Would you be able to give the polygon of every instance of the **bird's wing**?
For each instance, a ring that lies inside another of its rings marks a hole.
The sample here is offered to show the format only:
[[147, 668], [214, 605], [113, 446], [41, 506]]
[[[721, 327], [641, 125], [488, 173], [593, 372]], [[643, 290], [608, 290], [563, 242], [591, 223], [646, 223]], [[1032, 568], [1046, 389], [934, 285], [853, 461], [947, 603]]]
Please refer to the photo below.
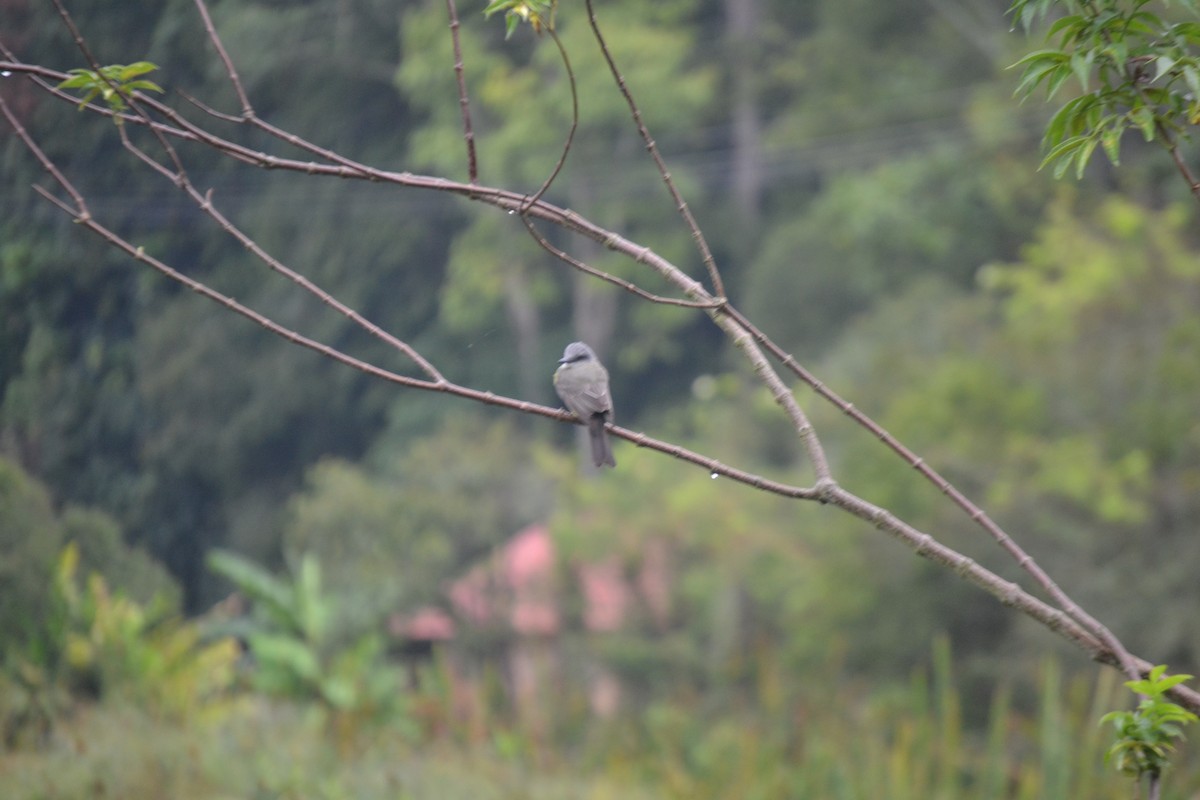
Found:
[[575, 398], [579, 408], [574, 411], [580, 416], [589, 416], [611, 412], [613, 408], [607, 387], [600, 385], [585, 387]]

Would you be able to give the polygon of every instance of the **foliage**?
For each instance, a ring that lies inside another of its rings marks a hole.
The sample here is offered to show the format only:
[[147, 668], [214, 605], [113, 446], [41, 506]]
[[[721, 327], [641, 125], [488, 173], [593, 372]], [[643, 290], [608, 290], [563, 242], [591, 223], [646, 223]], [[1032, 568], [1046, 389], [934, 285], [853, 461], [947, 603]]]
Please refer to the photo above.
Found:
[[557, 9], [557, 0], [491, 0], [484, 12], [485, 16], [489, 17], [502, 11], [505, 17], [506, 39], [511, 37], [519, 24], [523, 21], [529, 24], [538, 35], [544, 30], [554, 30], [554, 16]]
[[140, 549], [127, 546], [114, 519], [96, 509], [68, 506], [56, 515], [46, 488], [12, 462], [0, 457], [0, 572], [0, 648], [16, 651], [37, 647], [47, 632], [47, 622], [56, 616], [62, 587], [55, 581], [62, 551], [69, 542], [74, 549], [81, 574], [97, 573], [110, 586], [142, 605], [158, 604], [165, 609], [178, 609], [179, 588], [162, 567]]
[[[994, 79], [957, 32], [964, 14], [922, 1], [826, 0], [766, 7], [756, 61], [770, 190], [761, 237], [747, 225], [748, 247], [718, 254], [772, 316], [767, 328], [814, 352], [836, 341], [834, 383], [919, 445], [924, 456], [988, 499], [989, 511], [1029, 533], [1088, 601], [1156, 650], [1196, 661], [1194, 615], [1172, 613], [1150, 627], [1134, 616], [1142, 604], [1191, 606], [1197, 464], [1194, 247], [1177, 215], [1114, 202], [1099, 212], [1056, 203], [1029, 248], [1017, 254], [1043, 204], [1029, 201], [1021, 155], [965, 149], [873, 168], [873, 163], [929, 145], [928, 135], [908, 142], [900, 125], [955, 132], [978, 81]], [[255, 555], [295, 557], [295, 578], [280, 595], [248, 570], [238, 576], [295, 612], [290, 628], [258, 630], [274, 678], [261, 685], [322, 707], [370, 702], [379, 646], [368, 638], [328, 641], [346, 611], [323, 607], [324, 584], [350, 585], [360, 565], [380, 604], [434, 596], [439, 582], [526, 518], [501, 499], [527, 490], [545, 514], [542, 477], [512, 467], [542, 457], [549, 473], [572, 474], [569, 462], [505, 449], [513, 437], [471, 426], [429, 437], [442, 408], [407, 395], [395, 403], [390, 442], [377, 440], [392, 392], [315, 362], [176, 295], [124, 278], [59, 244], [65, 226], [44, 225], [5, 195], [0, 252], [0, 440], [73, 502], [103, 502], [138, 541], [150, 543], [187, 582], [193, 609], [207, 595], [202, 554], [220, 540]], [[678, 593], [666, 636], [649, 626], [605, 650], [609, 664], [658, 691], [676, 681], [682, 691], [779, 696], [778, 686], [845, 655], [862, 672], [892, 674], [917, 658], [934, 626], [968, 638], [976, 666], [998, 674], [1029, 650], [996, 646], [1013, 633], [949, 576], [933, 575], [823, 514], [747, 503], [745, 490], [632, 460], [622, 480], [570, 486], [555, 523], [574, 556], [614, 543], [631, 562], [643, 536], [663, 535], [678, 547]], [[537, 370], [571, 326], [569, 281], [545, 268], [515, 219], [472, 217], [401, 196], [314, 189], [236, 181], [200, 156], [195, 165], [270, 247], [309, 267], [339, 296], [455, 364], [454, 378], [504, 390]], [[256, 100], [270, 118], [356, 156], [403, 167], [460, 164], [462, 143], [442, 4], [349, 0], [339, 3], [219, 3], [213, 11]], [[728, 125], [720, 87], [728, 78], [718, 4], [652, 3], [605, 21], [614, 50], [699, 217], [726, 219]], [[1182, 134], [1192, 107], [1155, 93], [1187, 88], [1194, 34], [1163, 16], [1060, 25], [1062, 59], [1027, 63], [1025, 92], [1081, 74], [1118, 81], [1107, 117], [1084, 104], [1052, 122], [1065, 136], [1099, 136], [1058, 155], [1076, 165], [1100, 145], [1115, 159], [1120, 129]], [[688, 389], [737, 377], [691, 379], [719, 364], [675, 309], [618, 307], [613, 371], [624, 425], [683, 429], [792, 474], [801, 463], [757, 417], [764, 397], [689, 398]], [[461, 28], [486, 180], [535, 188], [552, 165], [567, 123], [565, 82], [554, 48], [509, 49], [469, 22]], [[579, 12], [560, 30], [580, 77], [582, 126], [569, 170], [549, 196], [678, 258], [689, 242], [629, 170], [643, 155]], [[41, 106], [33, 119], [106, 200], [99, 210], [151, 238], [189, 268], [327, 341], [371, 348], [309, 302], [261, 282], [241, 253], [189, 228], [191, 220], [115, 165], [113, 140], [63, 140], [63, 118]], [[776, 792], [795, 753], [786, 728], [700, 715], [687, 697], [652, 721], [666, 749], [663, 791], [732, 786], [762, 774]], [[873, 789], [942, 786], [956, 763], [929, 753], [920, 723], [897, 716], [894, 740], [828, 736], [827, 794], [873, 774]], [[198, 96], [229, 99], [219, 70], [191, 69], [176, 3], [159, 13], [110, 9], [91, 28], [124, 49], [153, 39], [169, 72]], [[936, 495], [843, 440], [833, 452], [869, 495], [957, 537]], [[100, 600], [112, 640], [142, 623], [125, 608]], [[1087, 36], [1126, 40], [1071, 65]], [[983, 292], [965, 294], [977, 265], [994, 258], [1015, 263], [985, 271]], [[275, 511], [307, 473], [310, 482], [283, 523]], [[306, 777], [285, 772], [261, 784], [281, 793]], [[925, 294], [924, 274], [943, 276], [955, 289]], [[1135, 193], [1156, 198], [1162, 181], [1139, 175]], [[4, 162], [16, 186], [33, 170], [19, 159]], [[306, 566], [308, 543], [320, 544], [323, 573]], [[1129, 44], [1156, 26], [1177, 38]], [[536, 310], [525, 339], [514, 332], [528, 308]], [[535, 4], [503, 1], [488, 9], [519, 12]], [[532, 398], [550, 386], [526, 379], [521, 391]], [[936, 762], [936, 777], [901, 770]], [[849, 336], [837, 341], [851, 316], [866, 313]], [[1019, 116], [997, 101], [991, 119]], [[386, 465], [353, 463], [369, 450]], [[1146, 123], [1176, 113], [1177, 128]]]
[[[115, 64], [103, 67], [98, 71], [78, 68], [69, 70], [72, 77], [60, 82], [56, 87], [60, 89], [83, 89], [84, 93], [78, 104], [81, 111], [92, 100], [99, 95], [113, 112], [125, 112], [128, 108], [126, 97], [133, 91], [151, 91], [162, 93], [162, 88], [152, 81], [138, 77], [158, 69], [157, 65], [144, 61], [126, 65]], [[123, 121], [119, 116], [113, 116], [114, 121], [119, 124]]]
[[[1008, 151], [1029, 147], [1019, 138], [1002, 146], [943, 146], [842, 175], [817, 196], [797, 220], [772, 227], [765, 235], [745, 287], [745, 308], [762, 328], [799, 356], [817, 357], [834, 344], [848, 322], [917, 282], [934, 277], [964, 287], [972, 286], [977, 271], [989, 261], [1016, 256], [1045, 200], [1046, 185], [1013, 165]], [[804, 313], [796, 313], [798, 298], [803, 298]]]
[[337, 603], [322, 590], [319, 562], [312, 556], [303, 557], [291, 581], [282, 580], [249, 561], [225, 551], [215, 551], [208, 559], [213, 570], [235, 584], [253, 603], [253, 617], [231, 623], [227, 628], [243, 637], [253, 658], [252, 683], [259, 691], [312, 706], [334, 733], [344, 740], [365, 723], [407, 724], [406, 707], [399, 670], [385, 662], [382, 635], [376, 632], [347, 638], [338, 626]]
[[[1192, 573], [1200, 548], [1189, 521], [1198, 512], [1192, 487], [1200, 475], [1200, 440], [1196, 433], [1194, 399], [1200, 383], [1200, 331], [1197, 322], [1200, 274], [1190, 210], [1182, 204], [1153, 212], [1122, 198], [1075, 197], [1069, 190], [1051, 204], [1046, 220], [1014, 263], [989, 265], [979, 276], [982, 291], [969, 292], [937, 283], [917, 285], [876, 309], [833, 349], [821, 368], [822, 375], [967, 491], [1009, 530], [1020, 530], [1037, 551], [1039, 562], [1133, 647], [1169, 655], [1186, 672], [1200, 664], [1195, 616], [1186, 611], [1200, 600]], [[971, 681], [1003, 670], [995, 653], [1019, 654], [1045, 645], [1029, 640], [1029, 632], [1007, 625], [1002, 610], [914, 559], [899, 559], [891, 542], [863, 540], [865, 571], [883, 599], [852, 627], [875, 658], [909, 653], [926, 620], [935, 620], [957, 638], [964, 673]], [[1001, 564], [993, 547], [969, 527], [958, 524], [938, 493], [900, 466], [870, 457], [877, 444], [855, 431], [840, 431], [825, 438], [847, 481], [880, 504], [931, 530], [985, 564]], [[831, 425], [836, 410], [816, 409], [816, 425]], [[1146, 624], [1145, 607], [1159, 609], [1154, 624]], [[1148, 573], [1155, 579], [1130, 582], [1128, 576]]]
[[1169, 759], [1175, 748], [1175, 740], [1184, 739], [1181, 726], [1200, 721], [1196, 715], [1164, 699], [1165, 692], [1174, 686], [1192, 679], [1192, 675], [1176, 675], [1164, 677], [1166, 666], [1160, 665], [1152, 668], [1147, 678], [1128, 682], [1123, 685], [1143, 697], [1134, 711], [1114, 711], [1103, 716], [1101, 723], [1112, 723], [1118, 738], [1105, 755], [1106, 764], [1111, 762], [1117, 770], [1138, 780], [1145, 776], [1156, 781], [1169, 764]]
[[97, 700], [134, 704], [152, 714], [180, 721], [201, 717], [210, 718], [224, 710], [238, 652], [233, 640], [204, 641], [199, 624], [179, 620], [173, 615], [170, 595], [160, 595], [148, 607], [112, 589], [101, 574], [93, 572], [80, 581], [81, 548], [73, 541], [61, 551], [50, 585], [49, 607], [39, 614], [36, 628], [23, 648], [8, 647], [0, 676], [0, 734], [7, 745], [41, 745], [77, 702]]
[[[870, 689], [840, 681], [835, 674], [813, 673], [805, 684], [764, 680], [755, 704], [720, 715], [702, 698], [684, 695], [659, 701], [610, 721], [585, 719], [578, 730], [544, 738], [494, 711], [485, 740], [472, 739], [466, 729], [473, 725], [447, 695], [426, 696], [441, 720], [419, 744], [394, 729], [378, 728], [352, 748], [339, 750], [303, 720], [304, 710], [263, 700], [244, 704], [212, 725], [197, 726], [156, 718], [133, 706], [104, 705], [64, 723], [69, 737], [88, 745], [19, 755], [0, 752], [7, 796], [15, 800], [78, 797], [96, 793], [133, 797], [168, 795], [180, 799], [267, 794], [278, 797], [431, 798], [662, 798], [792, 797], [987, 800], [1073, 797], [1112, 800], [1128, 797], [1125, 788], [1106, 780], [1097, 717], [1120, 690], [1111, 674], [1065, 679], [1051, 660], [1044, 663], [1034, 701], [1025, 707], [1012, 687], [999, 687], [986, 708], [986, 726], [978, 733], [963, 722], [967, 707], [950, 667], [949, 650], [941, 643], [931, 669], [916, 672], [908, 684]], [[1200, 789], [1195, 763], [1185, 758], [1177, 766], [1178, 799]]]
[[525, 525], [545, 517], [553, 503], [554, 473], [538, 464], [540, 451], [510, 420], [493, 420], [469, 413], [453, 417], [414, 441], [400, 436], [380, 438], [368, 463], [360, 465], [329, 459], [318, 463], [307, 475], [307, 487], [290, 500], [283, 542], [286, 557], [296, 565], [306, 553], [321, 561], [323, 582], [341, 600], [342, 623], [356, 630], [370, 629], [391, 611], [444, 602], [444, 586]]
[[238, 656], [236, 643], [230, 639], [204, 643], [199, 625], [167, 617], [161, 609], [146, 608], [119, 594], [112, 594], [102, 576], [91, 574], [82, 588], [77, 583], [78, 552], [73, 544], [64, 549], [56, 577], [56, 588], [64, 613], [60, 655], [68, 683], [74, 688], [108, 699], [128, 699], [154, 712], [183, 716], [211, 709], [232, 684], [234, 664]]
[[1189, 20], [1175, 23], [1147, 8], [1170, 5], [1146, 0], [1015, 0], [1009, 11], [1026, 30], [1055, 11], [1062, 11], [1045, 34], [1056, 46], [1034, 51], [1016, 63], [1023, 71], [1016, 93], [1027, 97], [1044, 84], [1048, 99], [1052, 99], [1069, 79], [1075, 78], [1082, 93], [1061, 106], [1047, 125], [1043, 142], [1046, 152], [1043, 166], [1053, 164], [1056, 177], [1073, 167], [1079, 178], [1099, 145], [1114, 165], [1119, 163], [1120, 141], [1126, 131], [1137, 130], [1147, 142], [1158, 141], [1173, 149], [1176, 135], [1189, 136], [1190, 127], [1200, 122], [1200, 28], [1194, 3], [1184, 0], [1177, 4], [1189, 12]]
[[[625, 629], [589, 642], [588, 650], [616, 672], [643, 702], [677, 691], [711, 692], [713, 696], [744, 696], [760, 677], [756, 671], [766, 660], [790, 675], [818, 669], [838, 660], [847, 644], [842, 626], [869, 608], [875, 595], [871, 583], [846, 579], [863, 567], [857, 547], [815, 509], [793, 507], [679, 464], [663, 465], [632, 452], [603, 482], [579, 477], [564, 481], [561, 500], [549, 525], [567, 566], [615, 558], [634, 595]], [[715, 399], [675, 410], [675, 435], [682, 441], [706, 442], [708, 447], [749, 447], [757, 443], [743, 435], [755, 425], [746, 415], [756, 410], [767, 416], [770, 401], [731, 376]], [[665, 581], [665, 605], [656, 609], [644, 582], [656, 573]]]
[[47, 491], [14, 463], [0, 457], [0, 547], [0, 634], [0, 643], [5, 649], [25, 642], [49, 612], [54, 562], [62, 543], [62, 533], [54, 516]]

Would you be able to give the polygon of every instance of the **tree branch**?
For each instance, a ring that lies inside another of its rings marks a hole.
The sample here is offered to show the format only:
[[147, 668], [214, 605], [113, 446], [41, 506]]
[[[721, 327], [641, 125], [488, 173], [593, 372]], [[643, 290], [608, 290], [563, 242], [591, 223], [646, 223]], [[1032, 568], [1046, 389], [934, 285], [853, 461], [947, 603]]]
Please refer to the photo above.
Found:
[[[265, 251], [214, 206], [211, 190], [204, 194], [191, 184], [171, 138], [200, 143], [239, 161], [263, 168], [384, 183], [457, 195], [519, 214], [528, 231], [543, 248], [574, 268], [621, 287], [648, 301], [703, 309], [743, 353], [789, 419], [803, 445], [816, 477], [812, 488], [793, 486], [723, 464], [717, 460], [621, 427], [608, 426], [614, 436], [705, 468], [709, 473], [782, 496], [831, 504], [900, 540], [919, 555], [939, 563], [1067, 639], [1099, 661], [1116, 665], [1133, 678], [1148, 671], [1149, 664], [1130, 655], [1110, 631], [1075, 604], [1017, 543], [981, 509], [888, 432], [817, 379], [726, 301], [721, 276], [703, 235], [679, 193], [601, 34], [590, 0], [585, 0], [592, 30], [637, 127], [704, 259], [713, 293], [662, 256], [541, 198], [567, 158], [577, 119], [575, 84], [565, 52], [555, 37], [570, 77], [575, 115], [558, 164], [539, 192], [531, 196], [477, 183], [453, 0], [448, 0], [469, 155], [469, 182], [383, 170], [362, 164], [260, 120], [213, 25], [204, 0], [194, 0], [243, 109], [240, 118], [225, 114], [193, 101], [202, 112], [215, 118], [249, 125], [318, 158], [306, 163], [257, 151], [204, 129], [161, 101], [135, 93], [129, 98], [134, 113], [118, 113], [91, 105], [87, 109], [150, 130], [167, 154], [173, 169], [146, 154], [119, 125], [123, 145], [134, 156], [184, 191], [218, 226], [252, 252], [262, 263], [409, 357], [427, 376], [419, 378], [380, 368], [306, 336], [185, 275], [105, 227], [93, 217], [82, 195], [36, 144], [1, 96], [0, 111], [24, 144], [71, 201], [37, 186], [35, 190], [86, 229], [136, 260], [281, 337], [365, 373], [410, 388], [438, 392], [574, 424], [579, 421], [567, 412], [459, 385], [448, 380], [414, 348], [370, 322]], [[877, 506], [837, 485], [816, 431], [767, 354], [860, 426], [869, 431], [984, 529], [1054, 599], [1057, 609]], [[537, 219], [586, 237], [649, 268], [679, 290], [689, 300], [660, 297], [588, 265], [552, 245], [532, 224]], [[65, 78], [64, 73], [22, 63], [5, 49], [4, 69], [24, 73], [55, 97], [77, 104], [77, 99], [44, 83]], [[1200, 694], [1180, 686], [1171, 691], [1174, 699], [1193, 710], [1200, 710]], [[53, 1], [91, 65], [100, 71], [60, 0]]]
[[675, 184], [642, 117], [640, 110], [610, 52], [595, 15], [592, 0], [586, 0], [587, 15], [593, 33], [616, 84], [630, 109], [633, 120], [675, 204], [677, 210], [684, 220], [700, 253], [713, 287], [713, 294], [718, 298], [725, 298], [726, 294], [720, 273], [706, 239], [681, 194]]
[[[460, 108], [463, 121], [464, 137], [467, 151], [468, 173], [468, 182], [475, 183], [478, 178], [478, 169], [474, 135], [465, 78], [465, 70], [459, 35], [460, 24], [454, 0], [446, 0], [454, 58], [453, 68], [455, 73]], [[203, 0], [196, 0], [201, 4]]]

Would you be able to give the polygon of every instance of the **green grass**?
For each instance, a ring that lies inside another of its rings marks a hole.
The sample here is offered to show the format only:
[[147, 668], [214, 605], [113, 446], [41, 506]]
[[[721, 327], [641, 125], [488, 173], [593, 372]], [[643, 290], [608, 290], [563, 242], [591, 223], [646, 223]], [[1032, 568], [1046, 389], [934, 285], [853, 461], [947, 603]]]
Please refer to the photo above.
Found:
[[[1130, 702], [1114, 673], [1068, 678], [1050, 661], [1043, 666], [1037, 708], [1018, 710], [1004, 691], [996, 693], [981, 731], [963, 725], [962, 698], [951, 679], [949, 653], [936, 653], [932, 678], [916, 677], [906, 686], [840, 689], [763, 705], [730, 703], [701, 712], [702, 699], [651, 702], [605, 724], [580, 714], [551, 724], [555, 732], [526, 733], [503, 708], [484, 710], [478, 720], [455, 715], [453, 703], [436, 691], [421, 697], [426, 734], [414, 738], [412, 725], [357, 727], [335, 724], [316, 706], [291, 705], [252, 695], [236, 696], [215, 714], [164, 717], [127, 704], [84, 705], [58, 723], [50, 741], [40, 749], [0, 752], [0, 796], [7, 800], [70, 800], [110, 798], [137, 800], [301, 800], [496, 800], [717, 799], [922, 800], [1128, 800], [1134, 785], [1102, 762], [1110, 733], [1096, 723], [1102, 713]], [[1200, 795], [1200, 773], [1186, 743], [1166, 781], [1164, 800], [1193, 800]]]

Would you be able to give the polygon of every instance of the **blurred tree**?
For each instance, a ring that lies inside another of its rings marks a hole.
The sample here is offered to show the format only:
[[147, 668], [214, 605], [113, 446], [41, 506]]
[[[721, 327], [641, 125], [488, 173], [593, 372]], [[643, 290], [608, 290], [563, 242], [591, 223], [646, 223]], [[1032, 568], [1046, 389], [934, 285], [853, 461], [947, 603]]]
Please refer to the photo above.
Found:
[[48, 616], [54, 562], [62, 542], [61, 533], [53, 514], [46, 491], [12, 462], [0, 458], [0, 520], [5, 520], [0, 528], [0, 642], [5, 650], [25, 643], [35, 633], [39, 619]]
[[[864, 174], [835, 178], [826, 162], [794, 182], [782, 168], [764, 193], [763, 224], [808, 213], [791, 232], [775, 227], [760, 262], [738, 278], [759, 310], [805, 346], [833, 341], [846, 318], [904, 290], [902, 300], [874, 321], [897, 348], [910, 330], [885, 326], [903, 318], [921, 333], [913, 349], [936, 357], [900, 390], [880, 375], [882, 358], [870, 363], [864, 381], [883, 407], [883, 418], [917, 442], [940, 435], [932, 449], [969, 488], [996, 487], [998, 514], [1038, 513], [1010, 498], [1035, 495], [1069, 523], [1091, 515], [1099, 525], [1129, 525], [1145, 520], [1144, 477], [1176, 440], [1172, 430], [1144, 445], [1102, 443], [1056, 402], [1070, 394], [1056, 356], [1110, 368], [1070, 334], [1041, 330], [1055, 316], [1034, 304], [1036, 323], [969, 319], [963, 310], [1018, 314], [1019, 300], [994, 305], [939, 287], [941, 341], [931, 343], [916, 278], [933, 272], [962, 287], [982, 261], [1022, 239], [1028, 220], [1005, 212], [1022, 206], [1022, 190], [953, 148], [929, 150], [949, 118], [961, 134], [977, 87], [992, 69], [973, 62], [937, 4], [855, 2], [776, 12], [812, 29], [793, 43], [783, 27], [763, 39], [782, 53], [763, 89], [768, 144], [912, 125], [916, 140], [889, 136], [837, 154]], [[202, 596], [197, 557], [219, 539], [270, 554], [280, 526], [270, 511], [321, 455], [361, 456], [393, 415], [378, 474], [395, 465], [405, 505], [397, 506], [379, 477], [337, 461], [316, 471], [312, 491], [295, 505], [296, 537], [335, 542], [346, 519], [376, 532], [396, 518], [419, 525], [391, 533], [393, 553], [412, 561], [417, 592], [491, 542], [517, 514], [504, 506], [461, 504], [477, 486], [516, 481], [495, 438], [484, 478], [466, 467], [443, 495], [434, 469], [473, 431], [412, 442], [435, 408], [428, 398], [392, 407], [383, 387], [330, 367], [309, 368], [309, 353], [276, 354], [257, 330], [212, 321], [179, 292], [138, 289], [147, 309], [125, 339], [136, 365], [126, 377], [140, 395], [124, 408], [138, 428], [128, 437], [138, 479], [127, 514], [186, 579], [192, 601]], [[661, 397], [677, 412], [688, 385], [678, 378], [718, 360], [690, 334], [709, 329], [703, 319], [648, 304], [624, 315], [613, 289], [537, 275], [541, 254], [511, 219], [453, 214], [407, 218], [386, 207], [376, 220], [330, 189], [331, 209], [296, 191], [301, 175], [288, 175], [269, 189], [214, 181], [218, 195], [231, 194], [257, 240], [407, 338], [462, 380], [491, 390], [543, 394], [538, 364], [572, 332], [603, 346], [620, 329], [624, 342], [609, 361], [630, 390], [620, 397], [636, 415]], [[292, 74], [316, 102], [283, 119], [319, 141], [318, 122], [400, 87], [404, 136], [331, 136], [347, 153], [438, 166], [460, 142], [454, 104], [434, 105], [427, 95], [454, 96], [446, 52], [427, 63], [410, 57], [445, 29], [441, 7], [429, 4], [404, 17], [399, 54], [379, 36], [365, 37], [384, 57], [354, 52], [352, 63], [399, 65], [395, 86], [344, 72], [348, 22], [338, 13], [299, 2], [219, 6], [236, 55], [252, 50], [246, 80], [275, 111], [273, 75]], [[698, 503], [695, 484], [644, 502], [652, 482], [634, 465], [643, 485], [606, 499], [618, 482], [595, 488], [578, 530], [608, 515], [679, 535], [697, 565], [680, 584], [680, 596], [711, 623], [698, 649], [706, 679], [738, 674], [750, 604], [780, 604], [787, 629], [814, 614], [815, 597], [788, 585], [788, 574], [803, 574], [802, 552], [775, 546], [780, 525], [758, 528], [748, 506]], [[611, 82], [579, 16], [561, 27], [579, 82], [582, 118], [569, 169], [574, 180], [554, 184], [547, 196], [642, 241], [681, 263], [691, 257], [673, 210], [618, 176], [644, 145], [629, 129], [619, 95], [603, 92]], [[519, 55], [493, 47], [499, 34], [476, 34], [461, 30], [477, 60], [468, 72], [479, 124], [484, 175], [532, 193], [549, 173], [566, 127], [564, 67], [548, 42]], [[670, 119], [662, 146], [688, 147], [715, 94], [715, 71], [699, 68], [686, 3], [630, 4], [610, 24], [613, 46], [632, 83], [648, 81], [643, 99], [651, 129]], [[186, 270], [252, 306], [266, 305], [281, 324], [380, 362], [375, 347], [312, 300], [262, 282], [232, 245], [183, 240], [163, 248]], [[34, 365], [45, 350], [57, 353], [26, 389], [5, 375], [5, 404], [29, 414], [12, 428], [21, 436], [38, 434], [45, 407], [36, 392], [76, 351], [48, 346], [24, 320], [3, 333]], [[906, 606], [932, 625], [948, 616], [963, 633], [998, 628], [940, 586]], [[925, 505], [933, 487], [914, 491], [882, 474], [873, 487], [896, 502], [888, 507], [942, 530], [949, 510]], [[1033, 291], [1051, 311], [1106, 307], [1114, 298], [1054, 277]], [[791, 467], [787, 446], [768, 441], [769, 428], [750, 441], [762, 461]], [[869, 590], [850, 586], [829, 619], [843, 620], [863, 610]], [[301, 43], [304, 56], [260, 44], [263, 25]], [[703, 410], [737, 432], [745, 402]], [[853, 336], [838, 344], [852, 366], [877, 354]], [[129, 235], [165, 238], [144, 206]], [[1137, 228], [1120, 209], [1105, 216], [1118, 237]], [[249, 373], [228, 375], [222, 353], [244, 353]], [[583, 247], [582, 256], [619, 274], [631, 268]], [[290, 194], [306, 203], [288, 222], [275, 215]], [[759, 585], [745, 576], [778, 563], [789, 565]], [[808, 245], [821, 255], [810, 273], [795, 268]], [[899, 165], [872, 166], [899, 152], [926, 151]], [[386, 453], [420, 451], [420, 461], [388, 463]], [[1189, 388], [1187, 373], [1163, 361], [1162, 371]], [[797, 663], [820, 648], [815, 639], [798, 643]], [[871, 257], [842, 269], [851, 244]], [[1028, 364], [1040, 384], [1014, 389]], [[876, 554], [851, 552], [846, 561], [859, 568]], [[979, 364], [979, 351], [1005, 365], [993, 371]], [[1008, 345], [1029, 363], [1000, 361]], [[974, 441], [1001, 419], [986, 449]], [[1132, 330], [1163, 320], [1128, 316]], [[562, 335], [553, 348], [541, 346], [547, 329]], [[1162, 417], [1148, 414], [1140, 421], [1151, 434]], [[825, 575], [808, 586], [843, 589]], [[1065, 305], [1054, 293], [1064, 284], [1074, 293]], [[159, 189], [130, 195], [152, 204]], [[800, 306], [817, 308], [810, 321], [795, 312]], [[383, 5], [363, 3], [368, 21]], [[730, 543], [728, 530], [755, 532]], [[1060, 522], [1051, 512], [1029, 526]], [[836, 75], [816, 71], [821, 64], [837, 64]], [[949, 240], [960, 226], [975, 236]], [[1191, 340], [1183, 325], [1169, 336]]]
[[492, 421], [471, 413], [448, 418], [439, 429], [415, 441], [375, 449], [369, 469], [336, 460], [321, 461], [309, 472], [306, 490], [292, 499], [284, 535], [285, 552], [294, 569], [303, 554], [311, 554], [324, 564], [325, 582], [333, 594], [343, 599], [343, 611], [358, 629], [367, 630], [394, 609], [445, 603], [444, 586], [522, 527], [546, 516], [550, 508], [553, 481], [538, 465], [543, 456], [509, 420]]
[[55, 601], [55, 571], [62, 548], [70, 542], [76, 549], [75, 563], [83, 576], [97, 574], [114, 590], [144, 605], [152, 603], [168, 611], [179, 608], [179, 588], [163, 568], [143, 551], [126, 546], [114, 520], [98, 510], [70, 506], [60, 515], [54, 511], [47, 489], [10, 460], [0, 457], [0, 650], [14, 657], [26, 647], [37, 647], [46, 620], [52, 617], [52, 606]]
[[[1200, 388], [1200, 264], [1186, 206], [1152, 211], [1116, 197], [1088, 205], [1067, 195], [1054, 201], [1046, 220], [1018, 263], [989, 266], [980, 276], [986, 292], [972, 296], [945, 286], [921, 285], [863, 319], [829, 356], [827, 373], [893, 431], [943, 467], [955, 484], [984, 498], [988, 511], [1009, 528], [1027, 531], [1037, 558], [1132, 647], [1191, 672], [1200, 661], [1198, 631], [1186, 609], [1200, 602], [1189, 566], [1200, 557], [1192, 521], [1199, 512], [1187, 487], [1195, 484], [1200, 464], [1194, 401]], [[978, 669], [993, 673], [1002, 636], [1014, 638], [1004, 651], [1025, 652], [1016, 642], [1032, 634], [1025, 628], [1008, 629], [989, 604], [953, 598], [952, 588], [913, 562], [895, 562], [889, 543], [874, 543], [881, 575], [895, 575], [893, 599], [871, 613], [881, 629], [936, 619], [982, 648]], [[905, 471], [865, 459], [866, 437], [852, 435], [830, 442], [841, 469], [874, 500], [926, 527], [948, 530], [947, 541], [985, 563], [999, 563], [994, 548], [954, 521], [935, 490]], [[937, 603], [938, 614], [915, 613], [904, 598], [920, 605]], [[1146, 608], [1158, 609], [1150, 623]]]
[[[472, 361], [502, 365], [510, 377], [514, 354], [521, 395], [548, 401], [551, 387], [546, 377], [565, 342], [581, 338], [593, 344], [613, 370], [628, 376], [617, 413], [633, 418], [648, 401], [640, 386], [657, 381], [662, 361], [678, 365], [682, 354], [672, 341], [685, 322], [671, 310], [635, 308], [631, 317], [617, 302], [619, 294], [568, 269], [532, 241], [518, 220], [479, 214], [456, 240], [449, 256], [447, 281], [440, 291], [442, 323], [474, 352]], [[645, 169], [643, 144], [629, 123], [629, 111], [620, 96], [610, 91], [611, 77], [582, 14], [562, 17], [557, 32], [568, 54], [578, 93], [579, 124], [565, 168], [546, 198], [643, 237], [662, 253], [680, 256], [690, 244], [653, 173]], [[466, 70], [482, 180], [520, 187], [532, 194], [552, 172], [572, 121], [569, 81], [557, 47], [547, 38], [528, 48], [507, 47], [495, 36], [496, 27], [463, 12], [462, 48], [472, 54]], [[712, 66], [696, 63], [691, 19], [684, 4], [637, 5], [637, 14], [623, 14], [621, 5], [605, 8], [605, 26], [616, 59], [640, 92], [650, 92], [644, 108], [650, 129], [662, 131], [660, 144], [667, 149], [694, 146], [699, 118], [713, 98], [716, 74]], [[414, 164], [443, 173], [461, 171], [463, 148], [459, 110], [444, 99], [456, 95], [443, 3], [430, 2], [404, 19], [405, 48], [429, 55], [402, 62], [396, 80], [426, 120], [413, 135]], [[574, 255], [629, 278], [629, 265], [586, 243]], [[685, 169], [675, 175], [685, 186], [691, 183]], [[560, 234], [549, 232], [550, 241], [559, 242]]]

